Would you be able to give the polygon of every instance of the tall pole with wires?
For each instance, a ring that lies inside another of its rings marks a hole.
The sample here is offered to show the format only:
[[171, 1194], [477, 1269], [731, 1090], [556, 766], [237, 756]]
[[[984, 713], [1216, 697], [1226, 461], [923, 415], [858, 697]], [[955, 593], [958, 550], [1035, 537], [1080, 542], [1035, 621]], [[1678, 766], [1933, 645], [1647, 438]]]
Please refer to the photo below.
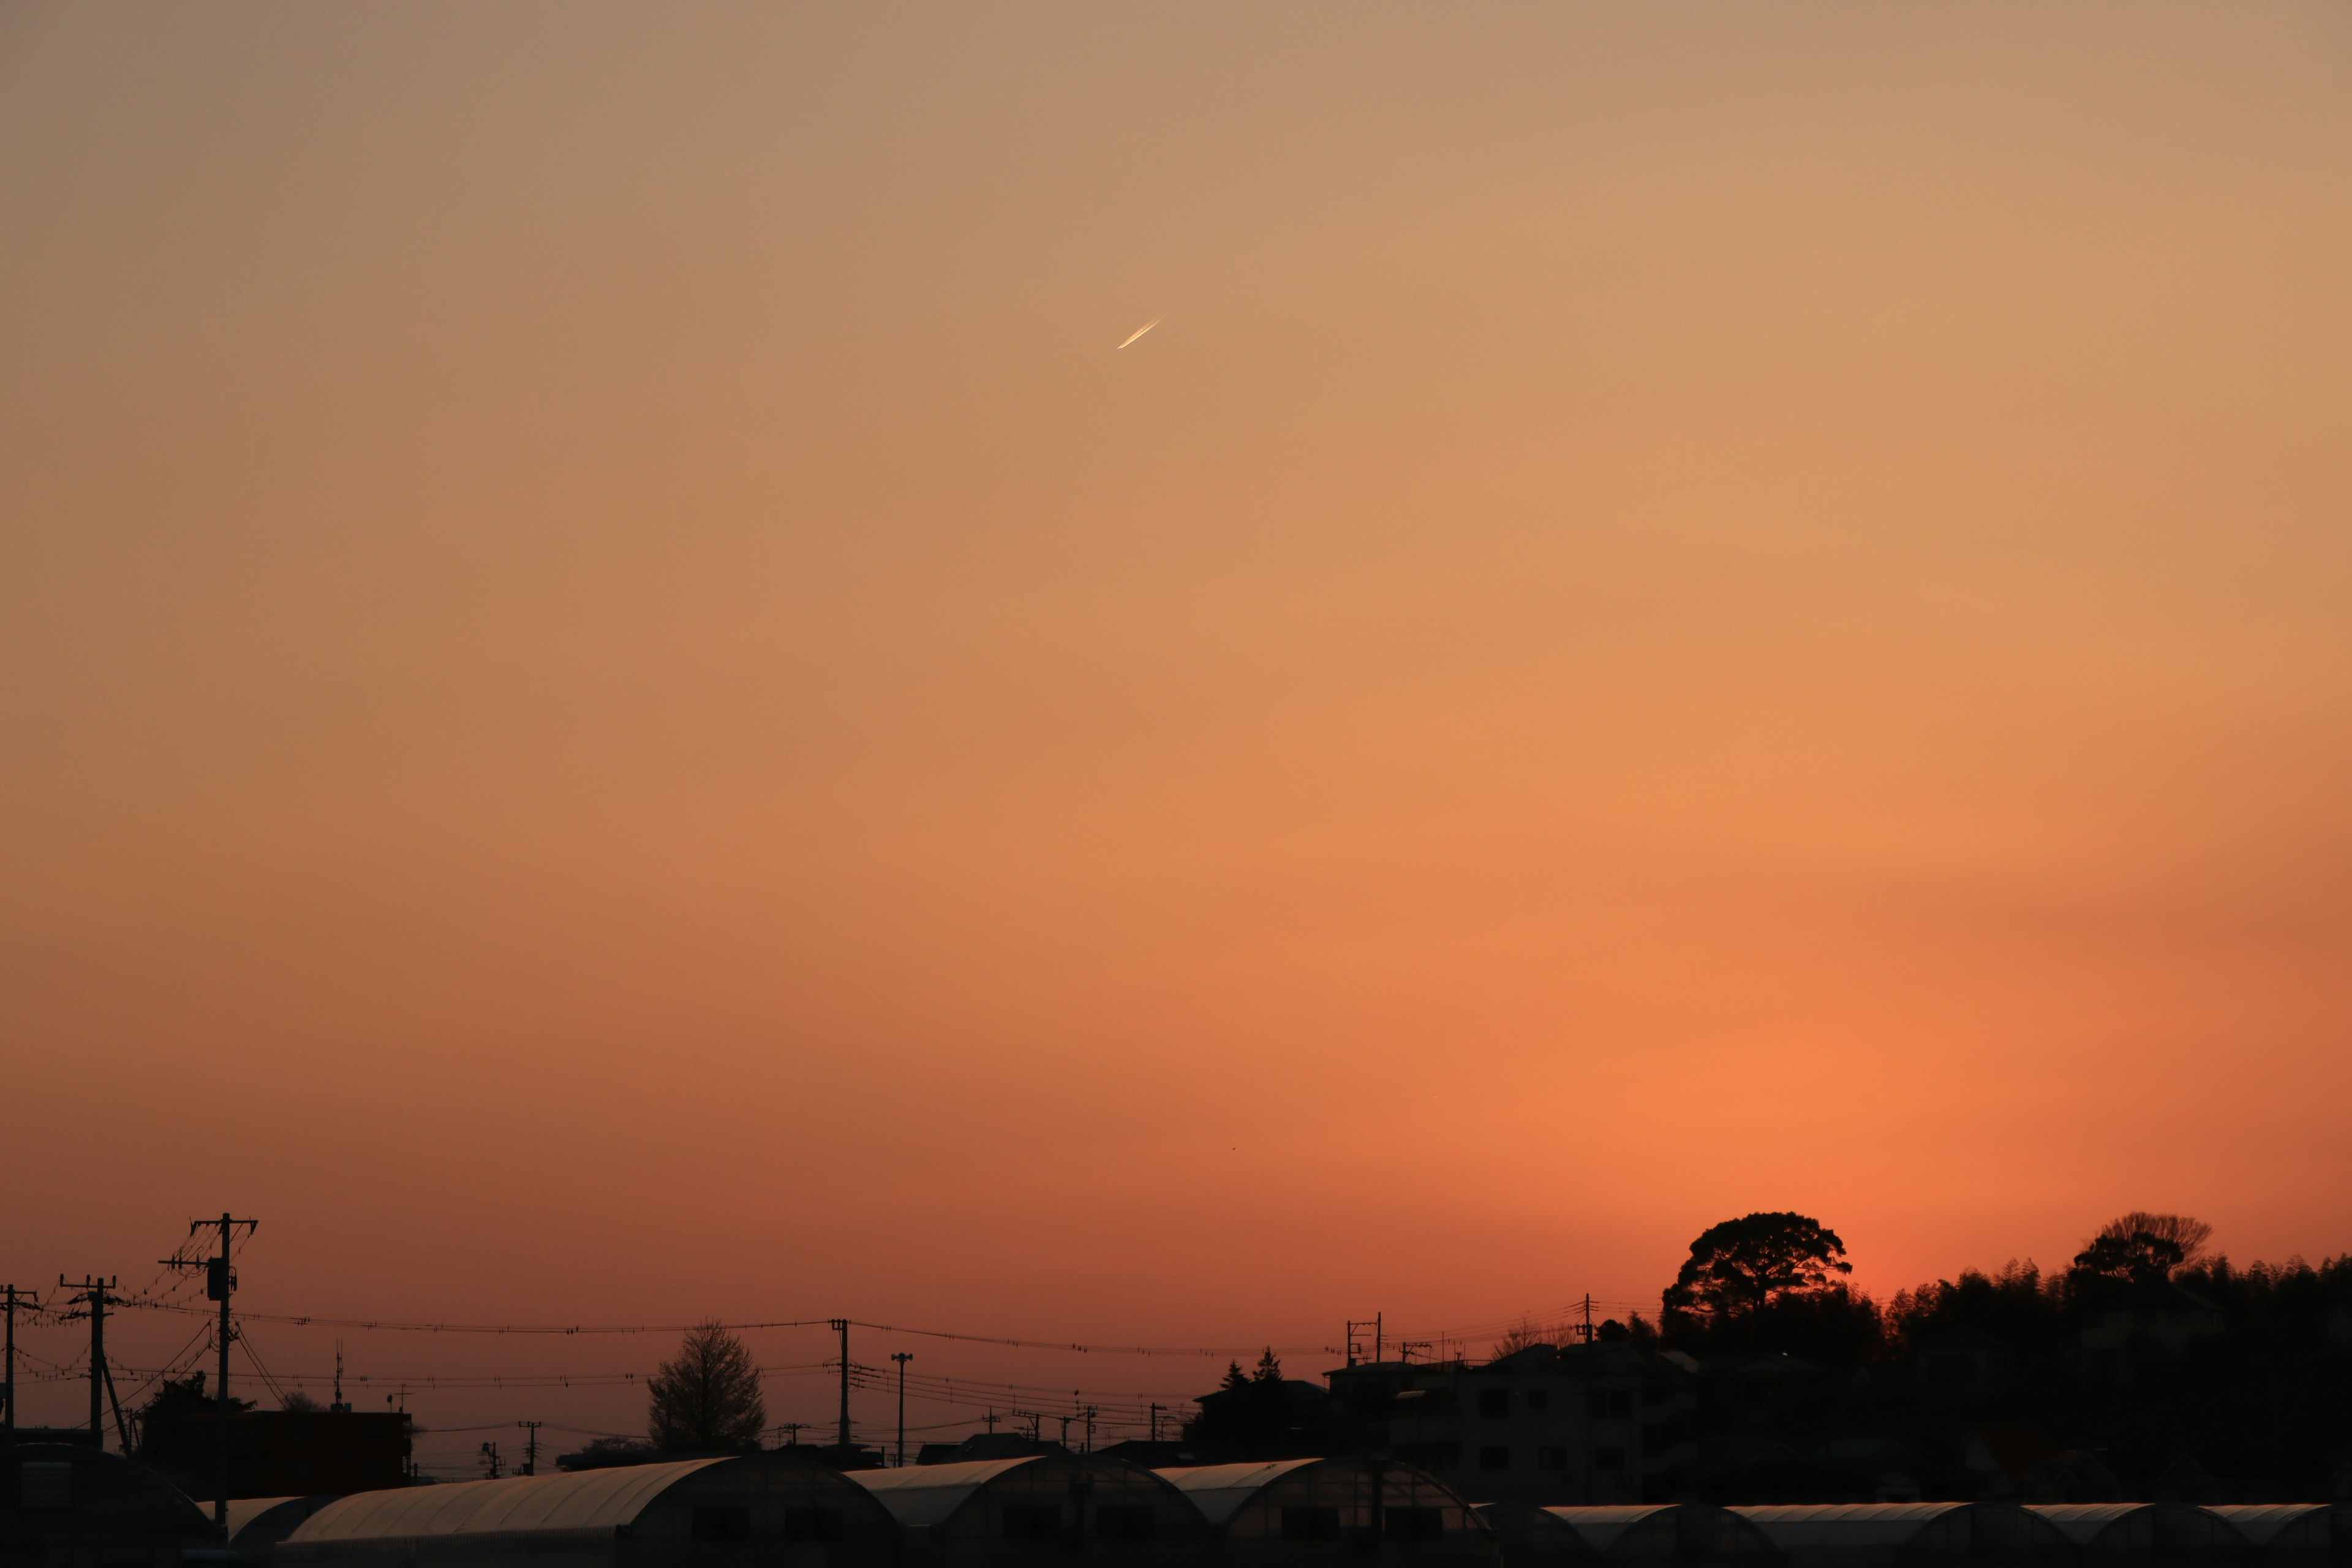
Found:
[[913, 1357], [913, 1352], [892, 1352], [892, 1359], [898, 1365], [898, 1373], [896, 1464], [898, 1468], [904, 1468], [906, 1461], [905, 1440], [905, 1407], [907, 1364]]
[[[67, 1316], [87, 1318], [91, 1329], [89, 1371], [90, 1406], [90, 1430], [94, 1446], [103, 1448], [104, 1414], [112, 1385], [105, 1354], [104, 1335], [105, 1310], [110, 1304], [119, 1304], [121, 1299], [108, 1293], [120, 1281], [89, 1273], [78, 1288], [60, 1275], [59, 1287], [79, 1289], [84, 1306]], [[118, 1404], [115, 1410], [119, 1437], [126, 1458], [131, 1451], [130, 1437]]]
[[845, 1470], [852, 1464], [850, 1412], [849, 1408], [850, 1366], [847, 1337], [849, 1323], [846, 1319], [834, 1319], [829, 1325], [840, 1335], [840, 1375], [838, 1426], [838, 1464]]
[[190, 1221], [191, 1238], [206, 1226], [217, 1228], [218, 1251], [213, 1258], [203, 1259], [176, 1257], [163, 1261], [172, 1268], [205, 1268], [207, 1298], [220, 1304], [215, 1336], [217, 1353], [217, 1436], [215, 1464], [215, 1523], [226, 1538], [229, 1477], [229, 1347], [234, 1336], [229, 1301], [236, 1284], [231, 1263], [232, 1238], [238, 1226], [250, 1233], [257, 1227], [257, 1219], [236, 1219], [226, 1210], [219, 1218]]
[[5, 1300], [5, 1383], [0, 1383], [0, 1444], [12, 1444], [16, 1422], [15, 1318], [19, 1304], [37, 1306], [37, 1297], [20, 1290], [13, 1282], [0, 1288], [0, 1299]]

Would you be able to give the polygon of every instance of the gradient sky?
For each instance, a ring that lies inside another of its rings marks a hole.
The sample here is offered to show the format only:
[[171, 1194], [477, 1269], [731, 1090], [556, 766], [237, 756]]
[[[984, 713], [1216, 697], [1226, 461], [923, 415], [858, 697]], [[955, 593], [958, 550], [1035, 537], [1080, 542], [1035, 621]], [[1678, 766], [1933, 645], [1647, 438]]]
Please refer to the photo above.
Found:
[[[1423, 1330], [1657, 1290], [1705, 1225], [1753, 1208], [1799, 1207], [1840, 1229], [1875, 1290], [2026, 1254], [2057, 1263], [2122, 1208], [2191, 1211], [2239, 1258], [2352, 1248], [2352, 13], [2339, 4], [2001, 5], [0, 8], [0, 1007], [12, 1184], [0, 1268], [24, 1282], [98, 1268], [142, 1284], [195, 1213], [258, 1214], [243, 1300], [256, 1310], [550, 1322], [854, 1316], [1021, 1336], [1316, 1345], [1373, 1310]], [[635, 1424], [629, 1395], [441, 1398], [425, 1418]], [[515, 1342], [352, 1342], [378, 1372], [519, 1366]], [[562, 1342], [532, 1366], [643, 1366], [661, 1346]], [[1206, 1384], [1183, 1368], [1071, 1374], [1181, 1394]], [[193, 1327], [146, 1320], [121, 1331], [152, 1362]], [[314, 1369], [331, 1342], [287, 1333], [267, 1353]], [[45, 1384], [26, 1410], [72, 1419], [81, 1394]], [[926, 1344], [935, 1373], [998, 1363]]]

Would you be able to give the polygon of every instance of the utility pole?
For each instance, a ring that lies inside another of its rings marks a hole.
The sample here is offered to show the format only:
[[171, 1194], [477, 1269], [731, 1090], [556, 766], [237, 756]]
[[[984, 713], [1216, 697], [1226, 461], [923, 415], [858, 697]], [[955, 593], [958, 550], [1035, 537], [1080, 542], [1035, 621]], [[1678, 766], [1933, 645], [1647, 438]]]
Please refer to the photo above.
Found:
[[780, 1424], [780, 1428], [786, 1436], [786, 1447], [797, 1447], [797, 1433], [808, 1426], [809, 1423], [798, 1422], [787, 1422]]
[[891, 1358], [898, 1366], [897, 1454], [896, 1465], [903, 1468], [906, 1463], [905, 1444], [905, 1405], [907, 1364], [913, 1357], [913, 1352], [892, 1352]]
[[851, 1461], [851, 1428], [849, 1405], [850, 1368], [847, 1334], [849, 1323], [845, 1318], [831, 1320], [830, 1324], [840, 1335], [840, 1376], [838, 1433], [839, 1463], [844, 1469], [848, 1468]]
[[1085, 1407], [1085, 1444], [1083, 1451], [1091, 1454], [1094, 1436], [1094, 1430], [1097, 1408], [1091, 1404]]
[[1594, 1342], [1595, 1331], [1592, 1321], [1592, 1300], [1588, 1291], [1581, 1302], [1582, 1321], [1579, 1329], [1581, 1340], [1588, 1345]]
[[524, 1476], [536, 1476], [537, 1431], [544, 1424], [537, 1420], [518, 1420], [517, 1426], [527, 1430], [526, 1452], [520, 1474]]
[[104, 1412], [109, 1403], [112, 1405], [119, 1438], [124, 1457], [130, 1457], [131, 1447], [125, 1420], [114, 1394], [110, 1367], [106, 1363], [103, 1334], [106, 1307], [121, 1303], [121, 1299], [108, 1294], [120, 1279], [88, 1275], [78, 1288], [60, 1275], [59, 1287], [81, 1289], [85, 1307], [67, 1317], [87, 1317], [91, 1325], [91, 1347], [89, 1354], [90, 1427], [95, 1446], [103, 1448]]
[[1164, 1406], [1157, 1403], [1153, 1403], [1149, 1405], [1150, 1436], [1151, 1441], [1157, 1442], [1159, 1435], [1158, 1429], [1160, 1415]]
[[218, 1253], [211, 1259], [194, 1259], [177, 1257], [161, 1261], [173, 1268], [204, 1267], [206, 1271], [206, 1297], [220, 1303], [215, 1336], [217, 1352], [217, 1436], [215, 1478], [215, 1523], [226, 1538], [229, 1471], [229, 1347], [234, 1336], [229, 1301], [237, 1282], [231, 1263], [232, 1237], [240, 1226], [249, 1234], [257, 1227], [257, 1219], [236, 1219], [226, 1210], [218, 1219], [191, 1220], [189, 1235], [192, 1238], [203, 1228], [215, 1227], [218, 1233]]
[[495, 1441], [485, 1441], [478, 1447], [487, 1473], [487, 1479], [495, 1480], [502, 1478], [504, 1474], [502, 1463], [498, 1446]]
[[16, 1425], [15, 1317], [19, 1304], [37, 1307], [39, 1299], [10, 1283], [0, 1289], [0, 1300], [5, 1300], [5, 1384], [0, 1384], [0, 1445], [12, 1444]]

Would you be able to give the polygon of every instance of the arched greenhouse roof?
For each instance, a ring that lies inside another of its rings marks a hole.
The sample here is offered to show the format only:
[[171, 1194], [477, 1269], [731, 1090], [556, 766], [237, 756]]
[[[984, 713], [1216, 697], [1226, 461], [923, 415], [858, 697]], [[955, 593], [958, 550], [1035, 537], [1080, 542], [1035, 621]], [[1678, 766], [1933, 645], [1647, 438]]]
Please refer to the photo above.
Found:
[[330, 1504], [303, 1521], [286, 1540], [290, 1543], [540, 1530], [607, 1529], [630, 1523], [671, 1485], [709, 1466], [737, 1462], [729, 1456], [612, 1468], [551, 1477], [523, 1477], [357, 1493]]
[[1254, 1462], [1163, 1469], [1156, 1473], [1183, 1492], [1213, 1526], [1223, 1527], [1267, 1486], [1301, 1468], [1328, 1462], [1312, 1458], [1272, 1462]]
[[850, 1472], [847, 1477], [871, 1492], [903, 1527], [913, 1529], [925, 1528], [943, 1522], [992, 1480], [1013, 1470], [1036, 1463], [1046, 1456], [1028, 1455], [1005, 1458]]
[[2205, 1510], [2225, 1521], [2248, 1543], [2263, 1548], [2284, 1543], [2282, 1536], [2307, 1536], [2313, 1552], [2344, 1552], [2347, 1546], [2345, 1522], [2331, 1505], [2323, 1503], [2212, 1505]]
[[[330, 1493], [321, 1495], [228, 1500], [227, 1508], [227, 1539], [232, 1545], [249, 1528], [258, 1527], [266, 1533], [280, 1522], [286, 1522], [288, 1529], [337, 1499]], [[290, 1513], [291, 1521], [284, 1518]]]

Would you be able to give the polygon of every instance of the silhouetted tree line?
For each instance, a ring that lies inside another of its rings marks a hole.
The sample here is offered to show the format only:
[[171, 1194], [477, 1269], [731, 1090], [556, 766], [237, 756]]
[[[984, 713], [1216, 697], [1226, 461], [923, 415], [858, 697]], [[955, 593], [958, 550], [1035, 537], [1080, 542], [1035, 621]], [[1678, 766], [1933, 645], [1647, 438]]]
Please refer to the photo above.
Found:
[[[1634, 1342], [1697, 1357], [1703, 1379], [1763, 1357], [1789, 1358], [1795, 1394], [1760, 1422], [1748, 1411], [1738, 1429], [1809, 1452], [1873, 1437], [1903, 1447], [1950, 1489], [1971, 1433], [2007, 1432], [2010, 1443], [2079, 1456], [2071, 1480], [2035, 1483], [2132, 1495], [2210, 1485], [2212, 1500], [2326, 1495], [2352, 1474], [2352, 1256], [2241, 1266], [2208, 1250], [2211, 1227], [2189, 1217], [2137, 1212], [2108, 1223], [2059, 1271], [2015, 1259], [1993, 1273], [1972, 1269], [1878, 1300], [1847, 1283], [1844, 1246], [1835, 1233], [1804, 1215], [1758, 1213], [1712, 1227], [1696, 1239], [1654, 1324], [1636, 1316], [1625, 1331]], [[1999, 1375], [1945, 1387], [1927, 1374], [1926, 1358], [1956, 1344], [1990, 1358]], [[1702, 1403], [1701, 1434], [1730, 1430], [1731, 1419]]]
[[2249, 1347], [2317, 1352], [2327, 1348], [2331, 1309], [2352, 1300], [2352, 1253], [2312, 1264], [2300, 1258], [2238, 1268], [2225, 1256], [2205, 1254], [2210, 1226], [2183, 1216], [2138, 1213], [2111, 1222], [2061, 1271], [2048, 1273], [2031, 1261], [2012, 1260], [1994, 1273], [1975, 1270], [1899, 1291], [1884, 1304], [1839, 1278], [1851, 1270], [1838, 1236], [1804, 1215], [1761, 1214], [1714, 1226], [1692, 1244], [1692, 1258], [1664, 1293], [1656, 1324], [1636, 1316], [1627, 1333], [1639, 1342], [1699, 1353], [1746, 1351], [1784, 1352], [1830, 1367], [1907, 1357], [1938, 1331], [1965, 1330], [1996, 1336], [2021, 1353], [2055, 1353], [2100, 1314], [2129, 1306], [2152, 1289], [2178, 1286], [2221, 1310], [2231, 1338]]

